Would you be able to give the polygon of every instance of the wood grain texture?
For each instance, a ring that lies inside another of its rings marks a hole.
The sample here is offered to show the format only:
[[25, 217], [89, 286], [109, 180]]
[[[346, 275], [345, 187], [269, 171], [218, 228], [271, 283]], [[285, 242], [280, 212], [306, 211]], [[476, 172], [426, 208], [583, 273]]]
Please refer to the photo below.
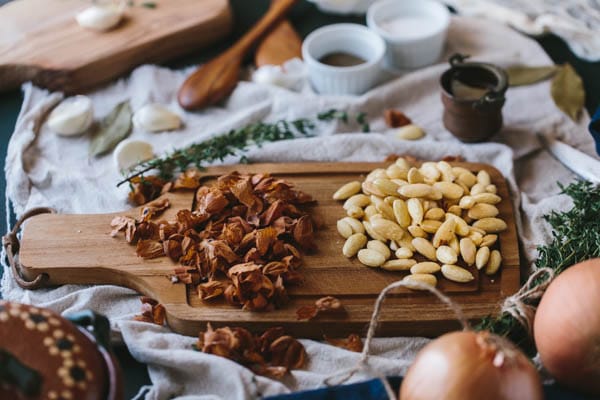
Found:
[[107, 32], [97, 32], [81, 28], [75, 20], [75, 15], [90, 5], [90, 1], [72, 0], [19, 0], [0, 7], [0, 91], [12, 89], [29, 80], [40, 86], [69, 93], [81, 92], [106, 82], [144, 63], [160, 63], [202, 48], [229, 33], [232, 23], [232, 14], [227, 0], [155, 0], [156, 8], [152, 9], [139, 6], [128, 7], [124, 20], [115, 28]]
[[[110, 238], [110, 222], [114, 215], [41, 215], [33, 218], [25, 225], [20, 256], [25, 275], [30, 278], [42, 273], [50, 274], [50, 284], [81, 283], [99, 284], [106, 283], [130, 287], [165, 304], [169, 324], [174, 331], [193, 336], [209, 322], [216, 326], [229, 325], [243, 326], [257, 331], [280, 324], [293, 333], [303, 337], [321, 338], [324, 333], [331, 337], [363, 332], [370, 318], [374, 302], [381, 289], [390, 283], [402, 278], [406, 273], [396, 273], [364, 267], [355, 260], [347, 260], [341, 253], [343, 239], [336, 233], [336, 221], [345, 214], [340, 204], [330, 198], [342, 183], [363, 177], [382, 163], [307, 163], [302, 164], [260, 164], [214, 167], [205, 171], [203, 179], [206, 184], [219, 175], [236, 170], [251, 173], [268, 173], [288, 180], [317, 199], [314, 215], [324, 223], [317, 236], [318, 251], [306, 256], [302, 269], [307, 281], [303, 286], [289, 287], [291, 302], [285, 308], [269, 312], [247, 312], [219, 302], [204, 303], [198, 298], [195, 288], [171, 283], [168, 278], [175, 264], [166, 257], [145, 261], [135, 255], [135, 247], [128, 245], [122, 237]], [[440, 277], [439, 287], [461, 306], [469, 319], [478, 319], [496, 311], [499, 302], [519, 288], [519, 252], [513, 210], [506, 182], [497, 170], [485, 164], [452, 163], [476, 171], [484, 168], [489, 172], [503, 200], [498, 206], [501, 216], [508, 224], [508, 229], [500, 235], [499, 248], [503, 256], [503, 266], [499, 274], [491, 278], [481, 274], [470, 284], [456, 284]], [[431, 295], [400, 289], [385, 301], [378, 334], [387, 336], [410, 335], [434, 336], [459, 327], [451, 312]], [[308, 322], [296, 320], [295, 311], [299, 306], [310, 304], [324, 295], [335, 295], [341, 299], [346, 309], [346, 314], [324, 316]], [[166, 193], [173, 205], [162, 218], [171, 218], [178, 209], [191, 207], [193, 192]], [[117, 215], [138, 215], [139, 210], [134, 209]]]

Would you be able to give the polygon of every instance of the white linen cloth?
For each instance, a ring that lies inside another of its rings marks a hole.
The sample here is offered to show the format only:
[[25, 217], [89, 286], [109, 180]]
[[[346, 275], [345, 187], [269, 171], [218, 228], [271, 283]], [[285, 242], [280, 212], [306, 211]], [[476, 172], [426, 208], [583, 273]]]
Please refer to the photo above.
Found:
[[536, 36], [551, 32], [562, 38], [573, 52], [580, 58], [593, 62], [600, 60], [600, 38], [597, 33], [600, 26], [600, 2], [596, 0], [441, 0], [454, 7], [461, 15], [486, 17], [509, 25], [525, 33]]
[[[549, 94], [549, 82], [509, 89], [504, 109], [505, 127], [493, 142], [468, 145], [460, 142], [442, 127], [439, 76], [449, 66], [442, 62], [405, 75], [382, 85], [359, 97], [343, 96], [318, 96], [306, 91], [301, 94], [279, 88], [242, 81], [223, 106], [209, 108], [196, 113], [185, 113], [177, 107], [176, 92], [187, 72], [143, 65], [128, 77], [91, 94], [97, 117], [104, 115], [121, 100], [130, 99], [134, 111], [149, 101], [162, 103], [181, 113], [186, 124], [183, 131], [155, 134], [134, 130], [131, 137], [151, 141], [158, 152], [168, 151], [254, 121], [311, 117], [332, 107], [368, 113], [374, 134], [352, 133], [357, 127], [322, 123], [317, 137], [268, 144], [247, 153], [251, 162], [321, 161], [381, 161], [390, 153], [411, 154], [422, 159], [438, 159], [447, 155], [460, 155], [469, 161], [487, 162], [499, 169], [508, 180], [515, 204], [520, 213], [517, 217], [521, 238], [529, 260], [535, 258], [535, 245], [549, 240], [549, 231], [541, 217], [552, 209], [569, 207], [567, 198], [558, 195], [557, 180], [567, 184], [574, 176], [540, 147], [535, 132], [553, 134], [589, 154], [593, 154], [592, 139], [584, 128], [589, 119], [586, 114], [577, 126], [555, 107]], [[65, 313], [91, 308], [110, 317], [115, 331], [119, 332], [135, 358], [147, 364], [153, 384], [145, 399], [241, 399], [317, 387], [328, 374], [352, 366], [360, 355], [311, 340], [303, 340], [309, 355], [307, 368], [294, 371], [281, 382], [255, 376], [248, 370], [228, 360], [190, 350], [195, 339], [171, 333], [168, 329], [132, 321], [132, 317], [141, 310], [138, 295], [131, 290], [109, 286], [83, 286], [67, 285], [50, 290], [27, 291], [17, 287], [5, 265], [1, 294], [8, 300], [35, 304]], [[120, 176], [109, 155], [95, 160], [87, 155], [88, 137], [62, 138], [52, 134], [42, 123], [45, 113], [62, 98], [61, 94], [48, 92], [25, 84], [23, 106], [10, 142], [6, 162], [7, 194], [18, 216], [34, 206], [51, 206], [64, 213], [88, 213], [111, 212], [127, 209], [127, 187], [115, 188]], [[534, 41], [503, 25], [485, 20], [454, 17], [450, 28], [446, 55], [459, 52], [473, 55], [475, 59], [501, 64], [518, 63], [534, 65], [551, 64], [550, 59]], [[415, 353], [427, 340], [420, 338], [382, 338], [375, 341], [372, 364], [381, 374], [394, 375], [404, 373]], [[383, 110], [392, 107], [402, 110], [428, 133], [424, 139], [414, 142], [397, 140], [386, 128], [382, 116]], [[236, 157], [225, 162], [237, 162]]]

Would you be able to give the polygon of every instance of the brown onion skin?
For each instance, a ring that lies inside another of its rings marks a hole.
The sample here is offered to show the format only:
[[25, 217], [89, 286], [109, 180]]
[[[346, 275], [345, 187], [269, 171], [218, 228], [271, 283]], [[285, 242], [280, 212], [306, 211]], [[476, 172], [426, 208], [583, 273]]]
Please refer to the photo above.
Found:
[[547, 289], [538, 307], [534, 321], [534, 339], [543, 364], [548, 371], [558, 382], [584, 392], [600, 395], [600, 259], [593, 259], [575, 265], [564, 271], [554, 279]]
[[511, 367], [507, 364], [496, 368], [492, 363], [495, 354], [481, 347], [477, 340], [477, 335], [484, 334], [470, 331], [447, 333], [431, 342], [420, 351], [407, 373], [400, 388], [400, 400], [520, 400], [543, 400], [542, 385], [538, 374], [531, 362], [520, 351]]

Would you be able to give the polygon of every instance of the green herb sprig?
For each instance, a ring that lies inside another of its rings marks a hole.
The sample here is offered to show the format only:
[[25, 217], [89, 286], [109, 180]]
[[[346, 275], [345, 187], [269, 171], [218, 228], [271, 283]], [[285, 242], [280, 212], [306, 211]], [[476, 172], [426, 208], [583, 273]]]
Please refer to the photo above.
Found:
[[[543, 218], [551, 225], [553, 238], [550, 244], [538, 246], [538, 257], [534, 264], [534, 268], [542, 268], [547, 267], [553, 269], [556, 274], [577, 263], [591, 258], [600, 257], [600, 186], [586, 181], [577, 181], [565, 187], [559, 183], [561, 194], [565, 194], [572, 199], [573, 207], [567, 211], [553, 211]], [[535, 345], [521, 324], [508, 313], [504, 313], [497, 317], [487, 317], [477, 326], [478, 330], [488, 330], [498, 335], [507, 337], [530, 354], [535, 354]], [[538, 281], [533, 284], [538, 285], [542, 282]]]
[[[260, 146], [265, 143], [311, 136], [316, 127], [315, 123], [312, 119], [303, 118], [289, 121], [281, 120], [273, 123], [263, 122], [254, 123], [238, 129], [233, 129], [226, 133], [173, 152], [163, 157], [157, 158], [138, 164], [125, 179], [119, 182], [117, 186], [130, 181], [136, 177], [141, 176], [150, 171], [156, 170], [162, 179], [170, 179], [176, 171], [183, 171], [192, 166], [202, 168], [204, 164], [216, 161], [223, 161], [227, 156], [242, 155], [240, 163], [248, 163], [248, 159], [243, 154], [252, 145]], [[349, 119], [348, 113], [332, 109], [326, 113], [322, 113], [317, 116], [317, 120], [322, 121], [338, 120], [347, 123]], [[355, 120], [362, 121], [363, 131], [368, 123], [366, 119], [366, 114], [360, 113]]]

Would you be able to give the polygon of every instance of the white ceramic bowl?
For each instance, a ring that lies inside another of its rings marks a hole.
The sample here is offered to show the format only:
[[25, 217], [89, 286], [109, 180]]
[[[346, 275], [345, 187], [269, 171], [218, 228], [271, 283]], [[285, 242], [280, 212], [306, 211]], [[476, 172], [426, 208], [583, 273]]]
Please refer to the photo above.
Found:
[[308, 1], [315, 3], [320, 10], [326, 13], [337, 14], [341, 15], [358, 14], [366, 14], [368, 7], [376, 0], [308, 0]]
[[[314, 31], [307, 36], [302, 45], [302, 55], [307, 67], [309, 78], [314, 89], [318, 92], [324, 94], [350, 94], [357, 95], [365, 92], [377, 84], [381, 77], [382, 69], [381, 65], [385, 54], [385, 42], [375, 33], [363, 25], [343, 23], [325, 26]], [[347, 53], [362, 58], [366, 62], [353, 66], [341, 67], [324, 64], [319, 61], [323, 56], [338, 52]]]
[[404, 69], [414, 69], [435, 63], [441, 55], [445, 42], [450, 21], [450, 14], [446, 6], [434, 0], [383, 0], [375, 3], [370, 7], [367, 13], [367, 25], [385, 40], [387, 47], [386, 59], [389, 66]]

